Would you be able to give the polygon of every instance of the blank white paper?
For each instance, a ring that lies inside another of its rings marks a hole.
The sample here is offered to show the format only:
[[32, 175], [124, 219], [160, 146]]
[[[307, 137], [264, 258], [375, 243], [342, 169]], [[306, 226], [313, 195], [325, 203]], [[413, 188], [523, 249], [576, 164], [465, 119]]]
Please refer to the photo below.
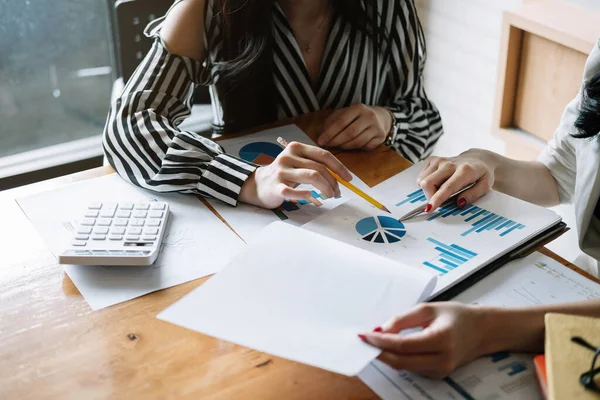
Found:
[[429, 295], [435, 285], [435, 276], [429, 272], [405, 266], [385, 258], [282, 222], [274, 222], [263, 230], [228, 266], [200, 287], [158, 315], [160, 319], [212, 336], [277, 356], [347, 375], [355, 375], [379, 354], [379, 350], [362, 342], [356, 334], [371, 330], [392, 316], [405, 312], [416, 303]]

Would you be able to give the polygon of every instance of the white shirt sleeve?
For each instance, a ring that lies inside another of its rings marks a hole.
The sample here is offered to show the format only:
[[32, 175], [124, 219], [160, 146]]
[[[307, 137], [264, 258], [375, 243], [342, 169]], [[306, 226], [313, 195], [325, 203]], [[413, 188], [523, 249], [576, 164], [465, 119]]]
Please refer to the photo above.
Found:
[[576, 152], [574, 140], [570, 135], [574, 129], [574, 123], [577, 117], [581, 97], [579, 93], [576, 98], [571, 101], [564, 110], [558, 127], [554, 135], [538, 158], [548, 169], [557, 182], [558, 189], [561, 203], [571, 203], [575, 189], [576, 173]]

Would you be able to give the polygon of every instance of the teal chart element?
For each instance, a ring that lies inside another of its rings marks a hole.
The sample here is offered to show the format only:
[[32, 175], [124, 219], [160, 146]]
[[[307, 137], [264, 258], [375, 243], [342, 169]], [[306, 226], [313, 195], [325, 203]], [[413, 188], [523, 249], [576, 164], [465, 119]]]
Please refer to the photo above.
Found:
[[443, 275], [467, 262], [478, 255], [477, 253], [455, 244], [446, 244], [431, 237], [426, 240], [436, 246], [435, 249], [439, 255], [436, 261], [432, 260], [423, 262], [424, 265], [438, 272]]
[[[443, 206], [426, 219], [432, 221], [441, 218], [443, 219], [453, 217], [459, 218], [466, 222], [470, 223], [470, 227], [460, 235], [464, 237], [473, 234], [481, 233], [487, 231], [493, 231], [497, 233], [499, 237], [505, 237], [514, 231], [524, 229], [525, 225], [474, 205], [468, 205], [461, 209], [455, 204]], [[405, 199], [395, 205], [399, 207], [407, 203], [415, 204], [424, 202], [427, 200], [422, 189], [416, 191], [407, 195]]]
[[240, 150], [239, 153], [240, 158], [246, 161], [255, 163], [261, 165], [268, 165], [283, 151], [282, 147], [276, 144], [268, 142], [255, 142], [244, 145]]
[[403, 223], [393, 218], [386, 216], [379, 216], [375, 217], [368, 217], [358, 221], [355, 227], [356, 230], [363, 240], [374, 243], [394, 243], [399, 242], [406, 233], [406, 231]]

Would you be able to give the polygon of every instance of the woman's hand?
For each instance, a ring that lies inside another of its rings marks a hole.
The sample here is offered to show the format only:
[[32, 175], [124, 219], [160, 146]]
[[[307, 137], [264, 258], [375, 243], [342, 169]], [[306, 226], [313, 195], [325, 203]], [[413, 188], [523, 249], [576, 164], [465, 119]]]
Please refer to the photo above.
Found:
[[[424, 303], [417, 306], [406, 314], [392, 319], [381, 327], [372, 332], [359, 335], [364, 341], [383, 350], [378, 359], [396, 369], [402, 369], [418, 373], [433, 378], [442, 378], [447, 376], [456, 368], [484, 354], [482, 350], [486, 332], [491, 328], [487, 325], [491, 318], [485, 318], [485, 312], [492, 313], [479, 307], [452, 302], [442, 302], [440, 303]], [[423, 327], [423, 331], [401, 335], [397, 334], [402, 330], [416, 327]]]
[[334, 111], [325, 121], [325, 129], [318, 141], [319, 145], [325, 147], [339, 147], [346, 150], [353, 149], [373, 150], [384, 142], [391, 127], [392, 119], [388, 110], [382, 107], [376, 106], [368, 106], [358, 103], [345, 108]]
[[463, 207], [475, 201], [489, 191], [494, 183], [495, 168], [487, 156], [487, 152], [482, 150], [474, 149], [465, 152], [456, 157], [449, 158], [431, 157], [427, 160], [424, 168], [418, 176], [417, 184], [420, 185], [429, 201], [426, 209], [427, 213], [435, 210], [450, 197], [464, 187], [472, 183], [477, 182], [474, 186], [461, 194], [457, 202], [459, 207]]
[[270, 165], [258, 168], [244, 183], [239, 195], [239, 201], [270, 209], [280, 206], [285, 199], [298, 200], [312, 197], [311, 191], [296, 189], [299, 184], [311, 184], [327, 197], [335, 197], [341, 195], [338, 183], [335, 179], [327, 170], [328, 168], [347, 181], [351, 180], [352, 176], [342, 163], [329, 152], [320, 148], [295, 142], [291, 142]]

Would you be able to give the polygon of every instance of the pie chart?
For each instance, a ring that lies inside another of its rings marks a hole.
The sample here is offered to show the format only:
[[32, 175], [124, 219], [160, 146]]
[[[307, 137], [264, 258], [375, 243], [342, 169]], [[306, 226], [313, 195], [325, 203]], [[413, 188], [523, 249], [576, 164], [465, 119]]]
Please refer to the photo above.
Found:
[[276, 144], [268, 142], [255, 142], [244, 145], [240, 150], [239, 153], [240, 158], [246, 161], [255, 163], [261, 165], [268, 165], [283, 151], [282, 147]]
[[374, 243], [395, 243], [400, 241], [402, 237], [407, 233], [403, 223], [391, 217], [385, 216], [377, 216], [375, 217], [369, 217], [362, 219], [356, 223], [355, 229], [362, 238], [363, 240]]

